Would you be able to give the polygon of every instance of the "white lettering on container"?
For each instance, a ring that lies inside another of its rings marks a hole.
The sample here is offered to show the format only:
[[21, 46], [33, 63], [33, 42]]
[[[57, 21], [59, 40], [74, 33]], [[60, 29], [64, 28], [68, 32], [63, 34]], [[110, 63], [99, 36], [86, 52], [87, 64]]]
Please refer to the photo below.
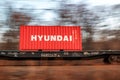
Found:
[[64, 36], [64, 41], [68, 41], [68, 37], [66, 36]]
[[50, 41], [56, 41], [56, 36], [51, 36], [50, 39]]
[[40, 41], [42, 41], [43, 36], [38, 35], [39, 42]]
[[31, 35], [31, 41], [37, 41], [37, 35]]
[[70, 41], [72, 41], [72, 36], [70, 36]]
[[31, 35], [31, 41], [72, 41], [73, 39], [72, 40], [72, 35], [68, 35], [70, 36], [66, 35], [62, 36], [63, 35]]
[[50, 40], [49, 36], [44, 35], [46, 36], [44, 36], [44, 41], [49, 41]]
[[58, 35], [57, 37], [57, 41], [62, 41], [62, 36]]

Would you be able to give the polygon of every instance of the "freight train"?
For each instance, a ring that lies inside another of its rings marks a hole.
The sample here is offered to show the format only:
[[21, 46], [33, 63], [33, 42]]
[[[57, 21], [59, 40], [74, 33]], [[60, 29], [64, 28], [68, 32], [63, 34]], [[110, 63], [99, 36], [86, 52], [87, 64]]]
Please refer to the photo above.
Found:
[[106, 63], [112, 63], [116, 62], [119, 63], [120, 61], [120, 51], [118, 50], [102, 50], [98, 51], [88, 50], [82, 50], [82, 37], [81, 30], [80, 26], [20, 26], [20, 43], [19, 50], [14, 51], [12, 50], [4, 51], [0, 51], [0, 55], [2, 58], [6, 58], [6, 57], [10, 59], [35, 59], [46, 58], [51, 60], [52, 59], [59, 58], [72, 60], [70, 59], [92, 59], [103, 58], [103, 61]]

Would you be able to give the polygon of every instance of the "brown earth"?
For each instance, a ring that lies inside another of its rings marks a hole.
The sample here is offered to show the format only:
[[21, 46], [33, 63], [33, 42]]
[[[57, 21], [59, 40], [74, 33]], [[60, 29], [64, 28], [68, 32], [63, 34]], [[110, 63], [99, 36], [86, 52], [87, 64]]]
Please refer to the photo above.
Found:
[[103, 59], [88, 60], [62, 60], [58, 59], [60, 60], [0, 60], [0, 66], [72, 66], [87, 65], [104, 65], [103, 60]]
[[90, 66], [84, 65], [86, 66], [0, 66], [0, 80], [120, 80], [120, 66], [118, 65], [99, 65]]
[[[5, 60], [1, 60], [0, 63], [0, 80], [120, 80], [120, 67], [119, 63], [117, 66], [116, 64], [112, 65], [107, 65], [102, 62], [102, 59], [99, 59], [95, 60], [74, 60], [70, 61], [58, 60], [51, 61], [45, 60], [35, 61], [31, 60], [21, 61]], [[25, 65], [29, 65], [30, 66], [25, 66]], [[40, 65], [42, 66], [37, 66]]]

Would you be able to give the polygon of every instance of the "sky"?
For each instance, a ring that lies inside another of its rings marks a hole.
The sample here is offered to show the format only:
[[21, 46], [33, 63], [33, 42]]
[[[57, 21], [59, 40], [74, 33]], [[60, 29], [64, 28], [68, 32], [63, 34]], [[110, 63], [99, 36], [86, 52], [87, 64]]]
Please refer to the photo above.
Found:
[[[39, 17], [40, 10], [39, 9], [53, 9], [57, 8], [59, 6], [59, 2], [53, 0], [51, 3], [51, 0], [41, 0], [43, 1], [39, 0], [14, 0], [16, 1], [10, 0], [2, 0], [4, 1], [0, 1], [0, 4], [4, 4], [5, 2], [6, 1], [7, 1], [11, 3], [12, 3], [14, 8], [23, 8], [30, 9], [30, 8], [34, 9], [38, 9], [38, 15]], [[70, 4], [71, 3], [74, 4], [83, 3], [87, 3], [89, 7], [92, 7], [93, 8], [97, 6], [108, 6], [118, 4], [120, 4], [120, 0], [68, 0]], [[53, 19], [59, 17], [53, 12], [48, 11], [46, 12], [40, 16], [42, 19], [48, 21], [52, 21]], [[4, 15], [5, 17], [4, 13], [4, 9], [0, 9], [0, 13], [1, 19], [5, 20], [3, 19], [5, 19]], [[111, 18], [104, 21], [108, 22], [110, 21], [111, 23], [112, 21], [111, 22], [112, 18]], [[0, 6], [1, 8], [3, 7], [1, 6]], [[62, 0], [57, 0], [60, 1]]]
[[[26, 7], [26, 3], [28, 7], [29, 6], [30, 8], [31, 5], [35, 7], [33, 8], [49, 8], [47, 7], [52, 8], [56, 8], [54, 7], [59, 5], [58, 4], [57, 2], [53, 0], [52, 2], [49, 0], [41, 0], [43, 1], [39, 0], [14, 0], [16, 1], [12, 0], [5, 0], [3, 1], [0, 1], [0, 3], [5, 3], [3, 2], [6, 1], [8, 1], [13, 3], [13, 5], [14, 3], [16, 7], [22, 7], [22, 6]], [[120, 0], [68, 0], [69, 4], [70, 3], [76, 4], [82, 2], [82, 3], [86, 3], [90, 6], [107, 6], [111, 5], [120, 4]], [[61, 0], [57, 0], [59, 1]]]
[[[12, 3], [14, 8], [23, 8], [30, 9], [30, 8], [38, 10], [37, 9], [39, 10], [38, 13], [41, 11], [38, 9], [54, 9], [58, 7], [59, 6], [59, 2], [55, 2], [54, 0], [52, 2], [49, 0], [42, 0], [42, 1], [40, 0], [0, 0], [0, 4], [1, 5], [1, 4], [4, 5], [5, 1], [7, 1], [11, 3]], [[74, 4], [83, 3], [87, 3], [89, 7], [93, 8], [97, 6], [109, 6], [117, 4], [120, 4], [120, 0], [68, 0], [70, 4], [71, 3]], [[120, 22], [114, 21], [115, 19], [111, 17], [107, 19], [101, 24], [106, 24], [110, 25], [110, 26], [103, 28], [100, 29], [111, 29], [115, 28], [115, 26], [116, 26], [120, 25], [120, 24], [117, 24]], [[57, 15], [53, 12], [47, 11], [49, 12], [44, 13], [41, 17], [43, 19], [47, 21], [51, 21], [55, 18], [57, 18]], [[5, 19], [4, 15], [5, 17], [4, 13], [5, 15], [4, 11], [5, 12], [3, 7], [4, 6], [0, 6], [0, 10], [0, 14], [1, 18], [0, 20], [4, 19], [3, 20]], [[7, 29], [9, 28], [5, 28], [3, 29], [2, 27], [2, 30]], [[119, 27], [116, 27], [117, 28], [115, 29], [120, 29]], [[6, 4], [5, 4], [6, 6], [8, 5]], [[39, 14], [38, 15], [39, 17]]]
[[[59, 2], [53, 1], [52, 2], [49, 0], [43, 0], [41, 3], [41, 0], [31, 0], [27, 1], [29, 0], [26, 0], [22, 1], [24, 0], [20, 1], [20, 0], [16, 2], [15, 0], [14, 5], [15, 6], [18, 8], [23, 7], [23, 6], [27, 8], [42, 9], [54, 9], [58, 7], [59, 6]], [[71, 3], [74, 4], [83, 3], [87, 3], [89, 7], [94, 8], [97, 6], [109, 6], [113, 5], [120, 4], [120, 0], [68, 0], [70, 4]], [[105, 28], [100, 28], [103, 29], [107, 29], [109, 27], [111, 27], [108, 29], [113, 29], [113, 28], [118, 29], [118, 27], [116, 26], [118, 23], [116, 19], [112, 17], [111, 17], [107, 19], [101, 24], [107, 24], [111, 26], [109, 26]], [[42, 19], [47, 21], [51, 21], [55, 19], [53, 18], [57, 18], [57, 15], [53, 12], [47, 11], [49, 12], [47, 12], [41, 16]], [[114, 26], [115, 23], [116, 28]], [[19, 5], [22, 4], [24, 5]], [[27, 3], [27, 7], [26, 5]]]
[[108, 6], [118, 4], [120, 4], [120, 0], [87, 0], [87, 3], [92, 6]]
[[80, 2], [85, 3], [89, 4], [88, 5], [93, 7], [94, 6], [108, 6], [118, 4], [120, 4], [120, 0], [67, 0], [71, 2], [69, 3], [75, 3], [76, 4]]

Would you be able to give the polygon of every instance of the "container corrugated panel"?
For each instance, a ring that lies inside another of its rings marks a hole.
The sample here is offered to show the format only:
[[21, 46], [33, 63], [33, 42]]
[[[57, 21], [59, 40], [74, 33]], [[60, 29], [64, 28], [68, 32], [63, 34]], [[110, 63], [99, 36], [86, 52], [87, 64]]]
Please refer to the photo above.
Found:
[[20, 29], [20, 50], [24, 51], [25, 50], [29, 50], [33, 51], [33, 50], [35, 51], [40, 50], [47, 51], [56, 50], [54, 51], [58, 50], [71, 51], [80, 51], [82, 50], [81, 31], [80, 27], [78, 26], [21, 26]]

